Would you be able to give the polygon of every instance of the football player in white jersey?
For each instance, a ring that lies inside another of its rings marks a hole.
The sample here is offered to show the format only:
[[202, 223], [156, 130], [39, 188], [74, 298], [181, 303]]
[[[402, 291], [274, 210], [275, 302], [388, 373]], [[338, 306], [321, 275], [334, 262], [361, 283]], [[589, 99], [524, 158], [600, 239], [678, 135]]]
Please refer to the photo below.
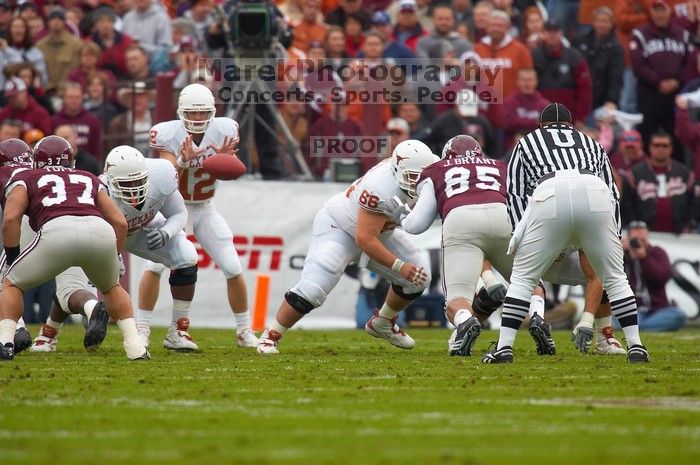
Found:
[[422, 169], [437, 160], [425, 144], [414, 139], [398, 144], [390, 159], [380, 162], [346, 190], [331, 198], [315, 216], [312, 235], [300, 281], [286, 293], [272, 325], [262, 334], [258, 352], [262, 354], [277, 354], [279, 341], [286, 331], [310, 311], [322, 305], [339, 280], [347, 266], [353, 261], [379, 274], [392, 283], [384, 304], [366, 324], [365, 329], [372, 336], [385, 339], [394, 346], [411, 350], [416, 342], [396, 325], [397, 315], [412, 301], [423, 293], [430, 283], [429, 263], [406, 232], [397, 228], [379, 209], [379, 203], [397, 197], [407, 204], [414, 203], [416, 183]]
[[[250, 314], [248, 310], [247, 291], [239, 258], [233, 244], [233, 235], [229, 226], [211, 203], [215, 193], [217, 180], [204, 171], [202, 167], [205, 159], [219, 152], [236, 156], [239, 137], [237, 122], [230, 118], [215, 118], [215, 103], [211, 90], [200, 84], [190, 84], [180, 92], [178, 107], [179, 119], [157, 124], [151, 130], [151, 147], [159, 153], [160, 158], [170, 161], [181, 171], [179, 188], [187, 207], [192, 232], [203, 248], [221, 270], [226, 278], [228, 300], [237, 325], [237, 346], [242, 347], [257, 347], [259, 341], [251, 329]], [[138, 326], [140, 331], [147, 330], [158, 293], [159, 274], [163, 271], [162, 267], [150, 266], [142, 278], [139, 290]]]
[[[190, 351], [199, 349], [188, 333], [189, 322], [186, 311], [181, 310], [189, 307], [194, 294], [197, 272], [197, 253], [195, 247], [186, 237], [183, 231], [187, 221], [187, 211], [177, 187], [177, 172], [168, 161], [153, 159], [145, 159], [141, 152], [129, 146], [119, 146], [110, 151], [105, 162], [105, 172], [99, 177], [108, 190], [109, 194], [127, 219], [128, 231], [124, 248], [132, 254], [161, 263], [171, 269], [170, 282], [173, 299], [172, 321], [163, 344], [168, 349], [180, 351]], [[56, 278], [57, 290], [57, 301], [63, 311], [53, 311], [32, 346], [32, 351], [45, 352], [55, 351], [58, 331], [70, 312], [75, 313], [88, 306], [94, 307], [97, 301], [90, 288], [87, 277], [80, 268], [74, 267], [67, 270]], [[143, 339], [144, 345], [148, 346], [148, 336]]]

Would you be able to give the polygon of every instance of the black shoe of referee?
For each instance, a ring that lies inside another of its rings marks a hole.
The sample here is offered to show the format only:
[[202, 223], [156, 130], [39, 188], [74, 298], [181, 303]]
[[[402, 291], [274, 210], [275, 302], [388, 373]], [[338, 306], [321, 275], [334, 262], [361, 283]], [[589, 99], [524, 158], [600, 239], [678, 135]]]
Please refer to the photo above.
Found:
[[494, 364], [501, 363], [513, 363], [513, 354], [512, 347], [508, 346], [504, 346], [503, 348], [497, 348], [497, 342], [493, 342], [491, 348], [487, 353], [483, 355], [481, 360], [483, 364], [484, 363]]
[[633, 345], [628, 348], [627, 355], [627, 359], [629, 363], [647, 363], [651, 360], [648, 352], [644, 345]]

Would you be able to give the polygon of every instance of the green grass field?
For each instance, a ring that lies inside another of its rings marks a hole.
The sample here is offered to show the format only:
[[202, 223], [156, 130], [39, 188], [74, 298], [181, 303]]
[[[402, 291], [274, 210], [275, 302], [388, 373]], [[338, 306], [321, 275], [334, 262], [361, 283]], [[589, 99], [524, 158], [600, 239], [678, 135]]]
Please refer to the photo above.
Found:
[[[689, 330], [669, 335], [645, 335], [653, 362], [646, 366], [628, 365], [624, 358], [575, 354], [565, 331], [554, 334], [560, 354], [552, 357], [538, 357], [528, 333], [520, 332], [513, 365], [482, 365], [478, 356], [452, 359], [446, 355], [447, 330], [412, 330], [418, 346], [412, 351], [400, 351], [359, 331], [294, 331], [284, 337], [281, 356], [267, 358], [234, 347], [232, 331], [192, 330], [203, 352], [198, 354], [171, 354], [158, 345], [166, 329], [153, 329], [150, 362], [129, 362], [123, 354], [119, 332], [113, 325], [104, 346], [94, 354], [82, 350], [82, 327], [64, 327], [56, 354], [21, 353], [12, 363], [0, 363], [0, 464], [260, 464], [597, 464], [700, 464], [700, 331]], [[481, 336], [474, 349], [480, 356], [497, 334], [491, 330]]]

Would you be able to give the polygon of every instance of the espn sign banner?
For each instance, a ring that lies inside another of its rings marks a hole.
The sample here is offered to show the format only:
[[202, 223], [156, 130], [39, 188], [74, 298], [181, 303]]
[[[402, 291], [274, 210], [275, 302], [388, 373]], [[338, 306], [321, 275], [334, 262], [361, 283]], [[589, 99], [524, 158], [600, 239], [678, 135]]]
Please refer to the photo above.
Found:
[[[252, 312], [257, 277], [261, 274], [270, 276], [268, 301], [267, 322], [272, 321], [285, 292], [299, 280], [310, 237], [314, 216], [330, 197], [347, 189], [348, 184], [328, 183], [272, 182], [246, 180], [219, 182], [214, 200], [215, 205], [233, 231], [234, 243], [239, 255], [248, 288], [248, 299]], [[668, 298], [676, 303], [687, 313], [690, 324], [700, 324], [700, 235], [650, 234], [650, 242], [667, 250], [674, 267], [674, 277], [667, 286]], [[200, 259], [197, 287], [191, 311], [192, 327], [234, 328], [235, 324], [227, 299], [225, 278], [194, 238], [190, 236], [198, 251]], [[354, 316], [359, 286], [358, 281], [344, 275], [323, 306], [303, 318], [298, 326], [308, 328], [349, 328], [355, 326]], [[153, 325], [166, 326], [170, 321], [172, 303], [166, 272], [162, 276], [159, 298], [153, 321]], [[440, 249], [441, 237], [440, 225], [437, 221], [431, 229], [416, 238], [416, 243], [429, 255], [434, 255]], [[133, 300], [137, 301], [138, 284], [145, 266], [145, 261], [130, 254], [130, 287]], [[576, 301], [582, 309], [582, 289], [563, 287], [560, 298], [568, 296]], [[432, 271], [434, 279], [439, 279], [440, 266], [437, 262]]]

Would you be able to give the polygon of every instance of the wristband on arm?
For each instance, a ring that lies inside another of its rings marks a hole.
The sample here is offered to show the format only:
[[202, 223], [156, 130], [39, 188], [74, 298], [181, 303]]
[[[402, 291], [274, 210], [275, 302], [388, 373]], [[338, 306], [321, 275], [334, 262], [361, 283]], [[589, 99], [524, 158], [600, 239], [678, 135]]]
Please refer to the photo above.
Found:
[[20, 252], [20, 247], [18, 246], [11, 247], [5, 246], [4, 248], [5, 252], [6, 262], [8, 266], [12, 265], [18, 256]]

